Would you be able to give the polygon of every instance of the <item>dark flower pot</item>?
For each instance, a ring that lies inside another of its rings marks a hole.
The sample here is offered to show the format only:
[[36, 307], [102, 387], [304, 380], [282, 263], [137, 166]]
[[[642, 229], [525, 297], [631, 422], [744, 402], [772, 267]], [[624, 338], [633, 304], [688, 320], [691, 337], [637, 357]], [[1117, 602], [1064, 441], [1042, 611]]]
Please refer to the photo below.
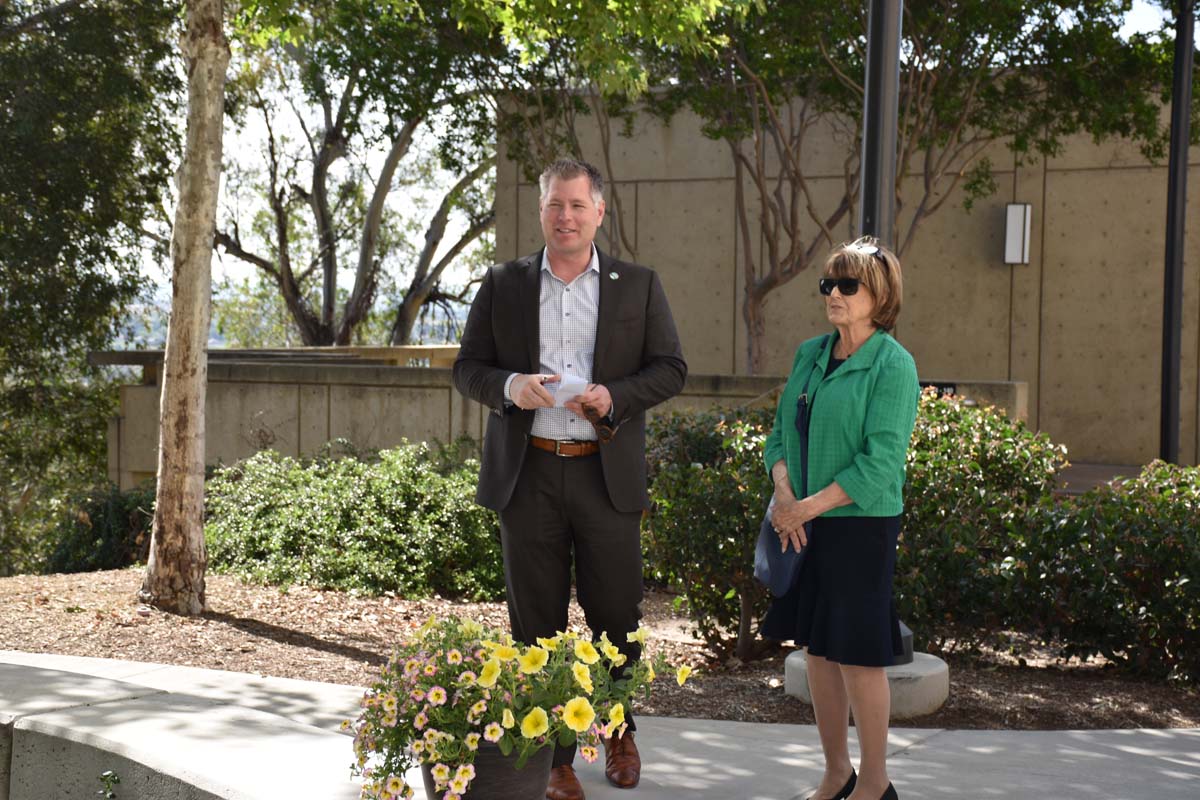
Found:
[[[517, 753], [507, 756], [502, 755], [498, 747], [489, 743], [481, 743], [474, 762], [476, 774], [462, 800], [543, 800], [549, 779], [553, 756], [553, 746], [546, 746], [531, 755], [521, 769], [516, 769]], [[429, 765], [423, 763], [421, 769], [427, 799], [439, 800], [446, 792], [436, 790]]]

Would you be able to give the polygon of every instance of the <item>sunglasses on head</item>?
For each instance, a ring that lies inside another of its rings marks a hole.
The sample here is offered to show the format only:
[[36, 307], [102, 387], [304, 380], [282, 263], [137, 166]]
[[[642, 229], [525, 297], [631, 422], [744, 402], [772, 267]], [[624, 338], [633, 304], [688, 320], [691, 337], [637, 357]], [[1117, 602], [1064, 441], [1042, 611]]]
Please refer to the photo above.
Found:
[[831, 295], [835, 286], [843, 296], [851, 296], [858, 292], [860, 284], [860, 279], [848, 277], [838, 278], [823, 277], [819, 279], [818, 287], [820, 294], [827, 296]]

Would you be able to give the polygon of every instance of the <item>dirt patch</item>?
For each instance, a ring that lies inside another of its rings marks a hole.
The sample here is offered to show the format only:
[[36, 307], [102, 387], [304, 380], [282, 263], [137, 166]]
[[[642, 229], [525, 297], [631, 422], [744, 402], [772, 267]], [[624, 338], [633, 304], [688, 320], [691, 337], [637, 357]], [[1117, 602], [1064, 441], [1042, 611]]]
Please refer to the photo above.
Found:
[[[208, 612], [197, 618], [182, 618], [140, 605], [135, 597], [144, 573], [141, 568], [81, 574], [0, 578], [0, 649], [122, 659], [236, 671], [272, 676], [364, 686], [372, 681], [394, 645], [432, 615], [462, 614], [503, 628], [508, 624], [503, 603], [464, 603], [437, 598], [416, 601], [295, 587], [287, 590], [248, 584], [230, 576], [210, 575], [207, 581]], [[1200, 727], [1200, 691], [1122, 676], [1109, 665], [1058, 662], [1046, 655], [1019, 662], [998, 652], [979, 658], [950, 657], [951, 690], [949, 702], [937, 713], [902, 723], [910, 727], [1026, 730]], [[638, 705], [643, 713], [666, 716], [762, 722], [813, 723], [811, 708], [784, 693], [783, 661], [790, 648], [755, 664], [711, 663], [669, 594], [650, 592], [643, 608], [653, 651], [663, 652], [672, 662], [698, 667], [701, 672], [682, 689], [669, 680], [658, 681], [652, 701]], [[573, 604], [570, 623], [584, 629], [582, 612]]]

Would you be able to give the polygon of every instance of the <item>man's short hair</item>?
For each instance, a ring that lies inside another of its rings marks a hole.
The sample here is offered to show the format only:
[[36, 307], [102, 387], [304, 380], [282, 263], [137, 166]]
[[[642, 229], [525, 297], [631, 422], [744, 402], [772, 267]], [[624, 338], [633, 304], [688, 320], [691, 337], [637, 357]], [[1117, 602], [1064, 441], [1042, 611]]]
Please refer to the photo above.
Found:
[[571, 158], [562, 158], [551, 163], [539, 176], [540, 199], [544, 199], [548, 191], [551, 179], [556, 177], [562, 180], [571, 180], [584, 175], [589, 178], [591, 199], [598, 206], [603, 199], [603, 179], [599, 170], [588, 162]]

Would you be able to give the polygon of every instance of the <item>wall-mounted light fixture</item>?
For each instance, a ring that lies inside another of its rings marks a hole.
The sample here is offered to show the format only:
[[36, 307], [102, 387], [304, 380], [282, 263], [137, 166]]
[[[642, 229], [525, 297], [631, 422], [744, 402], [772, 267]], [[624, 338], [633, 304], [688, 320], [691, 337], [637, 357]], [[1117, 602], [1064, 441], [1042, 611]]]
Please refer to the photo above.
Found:
[[1011, 203], [1006, 205], [1005, 250], [1004, 260], [1006, 264], [1029, 264], [1032, 205], [1023, 203]]

